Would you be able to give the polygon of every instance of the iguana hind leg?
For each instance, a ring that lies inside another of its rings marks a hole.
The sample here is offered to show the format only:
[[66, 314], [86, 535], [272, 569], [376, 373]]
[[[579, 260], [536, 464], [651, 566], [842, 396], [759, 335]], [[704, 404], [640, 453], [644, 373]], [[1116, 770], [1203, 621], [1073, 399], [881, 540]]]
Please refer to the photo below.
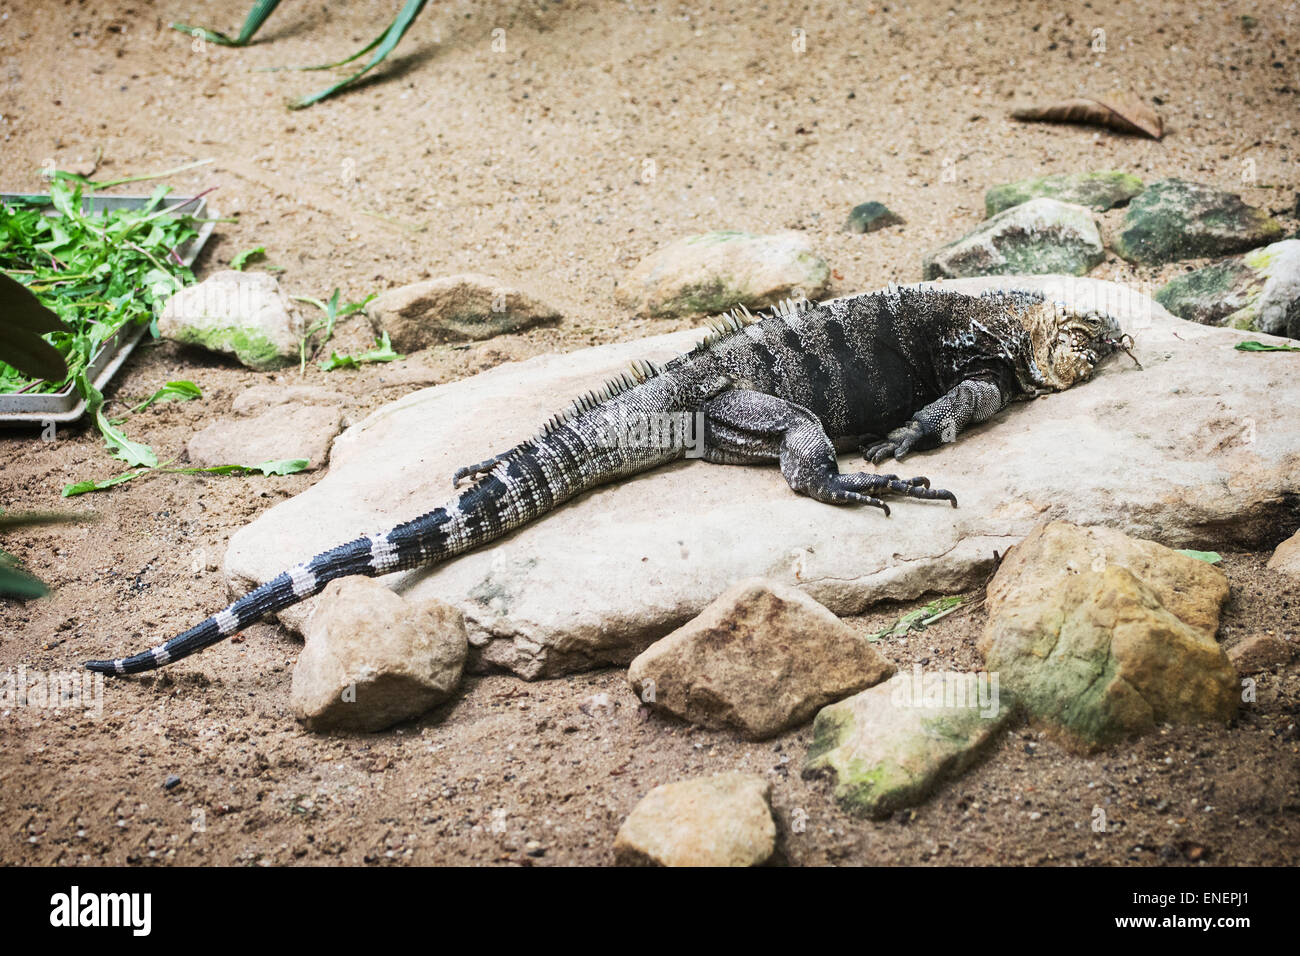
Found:
[[780, 398], [755, 391], [731, 389], [705, 404], [705, 461], [731, 464], [779, 461], [782, 473], [794, 490], [828, 504], [866, 504], [889, 512], [889, 508], [877, 495], [889, 493], [930, 500], [947, 500], [956, 505], [955, 495], [942, 489], [931, 489], [927, 478], [904, 480], [895, 475], [864, 473], [840, 474], [835, 448], [818, 418], [808, 409]]

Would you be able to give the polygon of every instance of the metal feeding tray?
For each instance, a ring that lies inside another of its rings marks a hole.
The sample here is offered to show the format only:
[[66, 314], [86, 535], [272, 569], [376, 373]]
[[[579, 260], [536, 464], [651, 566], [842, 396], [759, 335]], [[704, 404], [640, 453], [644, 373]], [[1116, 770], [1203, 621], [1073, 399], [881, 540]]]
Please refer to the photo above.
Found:
[[[61, 391], [53, 393], [0, 395], [0, 424], [43, 424], [47, 422], [73, 422], [81, 417], [85, 409], [85, 401], [70, 382]], [[103, 343], [90, 362], [87, 371], [89, 380], [101, 393], [132, 351], [149, 326], [146, 322], [125, 324]], [[148, 206], [151, 196], [92, 196], [83, 198], [82, 212], [98, 212], [122, 209], [136, 209]], [[177, 253], [187, 267], [192, 265], [214, 228], [213, 221], [200, 224], [198, 235], [177, 249]], [[40, 204], [53, 209], [48, 195], [0, 193], [0, 201], [27, 205]], [[206, 197], [184, 206], [183, 214], [203, 219], [208, 211]], [[173, 206], [194, 198], [168, 196], [163, 201], [163, 206]]]

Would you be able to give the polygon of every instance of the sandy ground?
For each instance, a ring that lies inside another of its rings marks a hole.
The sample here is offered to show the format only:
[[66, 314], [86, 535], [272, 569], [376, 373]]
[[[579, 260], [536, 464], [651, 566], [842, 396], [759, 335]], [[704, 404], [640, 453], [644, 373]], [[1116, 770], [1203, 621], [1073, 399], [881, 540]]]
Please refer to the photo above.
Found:
[[[371, 38], [398, 3], [286, 4], [252, 49], [198, 49], [165, 24], [180, 19], [236, 28], [246, 3], [125, 3], [0, 3], [2, 189], [38, 190], [40, 166], [67, 167], [103, 152], [102, 179], [214, 159], [171, 182], [180, 193], [215, 186], [214, 206], [239, 222], [221, 225], [198, 267], [211, 272], [247, 246], [264, 245], [290, 293], [352, 298], [428, 276], [479, 270], [527, 285], [565, 310], [563, 324], [466, 348], [428, 349], [392, 366], [304, 376], [348, 393], [351, 420], [421, 385], [457, 379], [508, 360], [665, 331], [683, 324], [630, 320], [613, 306], [613, 287], [638, 258], [675, 237], [712, 228], [803, 229], [835, 268], [835, 294], [917, 279], [923, 254], [978, 222], [986, 186], [1034, 174], [1112, 168], [1232, 187], [1296, 228], [1300, 4], [1103, 2], [1079, 5], [914, 3], [763, 5], [465, 2], [432, 4], [389, 67], [354, 93], [294, 114], [282, 102], [322, 86], [322, 75], [252, 70], [340, 58]], [[397, 730], [373, 736], [318, 738], [301, 732], [286, 706], [296, 642], [270, 624], [153, 677], [107, 684], [102, 717], [29, 708], [0, 712], [0, 863], [609, 863], [616, 826], [651, 786], [691, 775], [743, 768], [770, 777], [788, 863], [1294, 863], [1300, 855], [1300, 666], [1259, 675], [1259, 696], [1232, 728], [1170, 729], [1096, 756], [1073, 755], [1033, 728], [1016, 727], [987, 761], [916, 810], [884, 822], [857, 821], [834, 808], [825, 782], [800, 779], [808, 729], [755, 745], [644, 713], [617, 669], [529, 684], [505, 675], [471, 676], [457, 702]], [[117, 473], [96, 435], [77, 426], [44, 443], [31, 431], [0, 432], [0, 508], [97, 512], [98, 523], [13, 534], [3, 544], [57, 589], [40, 602], [0, 605], [0, 668], [57, 669], [180, 631], [227, 601], [219, 563], [229, 535], [265, 509], [319, 479], [157, 477], [64, 503], [65, 482]], [[147, 409], [127, 429], [168, 458], [250, 384], [299, 381], [296, 370], [267, 376], [168, 342], [139, 349], [108, 394], [124, 403], [178, 377], [200, 384], [203, 401]], [[1014, 124], [1006, 115], [1013, 103], [1125, 88], [1157, 104], [1171, 132], [1161, 143], [1079, 128]], [[1300, 594], [1263, 567], [1266, 552], [1226, 555], [1233, 596], [1220, 637], [1228, 645], [1269, 629], [1296, 641]], [[900, 665], [975, 667], [978, 609], [884, 649]], [[871, 199], [886, 202], [908, 222], [867, 237], [838, 231], [851, 205]], [[1138, 270], [1111, 257], [1092, 274], [1148, 288], [1197, 263]], [[346, 322], [333, 346], [351, 352], [369, 343], [364, 323]], [[852, 624], [873, 631], [906, 607], [887, 607]], [[1097, 806], [1109, 828], [1092, 832]], [[612, 711], [587, 703], [604, 692]]]

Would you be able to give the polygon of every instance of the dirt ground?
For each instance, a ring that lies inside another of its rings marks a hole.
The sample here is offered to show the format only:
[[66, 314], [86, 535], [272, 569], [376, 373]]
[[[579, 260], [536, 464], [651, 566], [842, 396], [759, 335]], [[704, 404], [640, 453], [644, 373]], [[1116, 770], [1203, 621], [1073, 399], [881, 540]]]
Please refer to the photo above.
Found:
[[[357, 91], [297, 113], [284, 100], [320, 88], [324, 75], [255, 70], [338, 59], [370, 40], [399, 3], [285, 4], [251, 49], [196, 48], [169, 21], [236, 28], [248, 2], [109, 2], [0, 2], [2, 190], [38, 191], [42, 166], [70, 167], [102, 153], [99, 178], [150, 172], [209, 157], [213, 162], [171, 180], [179, 193], [218, 186], [210, 201], [226, 217], [199, 263], [200, 275], [222, 267], [241, 249], [264, 244], [289, 293], [355, 298], [425, 277], [474, 270], [526, 285], [565, 311], [562, 324], [473, 346], [424, 350], [397, 364], [324, 374], [310, 365], [303, 380], [348, 392], [350, 421], [418, 387], [457, 379], [508, 360], [671, 330], [687, 323], [629, 319], [613, 305], [614, 285], [641, 256], [679, 236], [714, 228], [803, 229], [833, 266], [836, 295], [919, 278], [922, 255], [981, 220], [985, 187], [1039, 173], [1119, 168], [1151, 180], [1174, 175], [1237, 190], [1296, 229], [1300, 5], [1202, 2], [985, 3], [751, 4], [467, 2], [432, 3], [391, 64]], [[106, 684], [102, 717], [28, 707], [0, 711], [0, 862], [38, 864], [518, 863], [523, 865], [608, 864], [617, 825], [651, 786], [692, 775], [743, 769], [769, 777], [787, 863], [1294, 864], [1300, 856], [1300, 664], [1258, 675], [1258, 698], [1231, 728], [1171, 728], [1094, 756], [1078, 756], [1032, 727], [1016, 726], [986, 761], [915, 810], [878, 823], [841, 814], [825, 781], [800, 779], [809, 728], [757, 745], [645, 713], [616, 669], [529, 684], [507, 675], [471, 675], [456, 702], [389, 733], [323, 738], [304, 734], [288, 712], [288, 684], [299, 644], [270, 623], [156, 675]], [[0, 604], [0, 668], [60, 669], [181, 631], [227, 602], [219, 563], [229, 536], [265, 509], [307, 488], [320, 474], [267, 478], [158, 476], [64, 502], [64, 483], [118, 472], [95, 432], [72, 426], [47, 443], [33, 431], [0, 432], [0, 508], [96, 512], [98, 522], [13, 533], [3, 544], [56, 589], [38, 602]], [[200, 384], [203, 400], [153, 407], [129, 420], [127, 431], [169, 458], [251, 384], [299, 381], [297, 369], [266, 375], [165, 342], [140, 348], [107, 393], [122, 404], [180, 377]], [[1160, 143], [1077, 127], [1015, 124], [1011, 104], [1130, 88], [1162, 112], [1170, 134]], [[1297, 641], [1300, 592], [1266, 569], [1262, 550], [1224, 555], [1234, 593], [1219, 636], [1226, 646], [1268, 630]], [[883, 648], [901, 666], [976, 668], [977, 609]], [[838, 231], [851, 206], [871, 198], [888, 203], [907, 223], [865, 237]], [[1198, 262], [1144, 270], [1110, 257], [1092, 273], [1147, 289]], [[332, 347], [353, 352], [370, 344], [363, 320], [346, 321]], [[874, 631], [906, 608], [891, 605], [851, 623]], [[1092, 831], [1097, 806], [1109, 826]]]

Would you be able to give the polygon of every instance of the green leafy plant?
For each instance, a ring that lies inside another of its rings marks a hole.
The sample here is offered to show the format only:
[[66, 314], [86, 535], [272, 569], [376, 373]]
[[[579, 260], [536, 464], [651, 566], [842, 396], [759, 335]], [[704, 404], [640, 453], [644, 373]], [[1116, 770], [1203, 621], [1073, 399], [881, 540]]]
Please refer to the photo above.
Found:
[[[325, 318], [311, 325], [305, 332], [300, 342], [300, 375], [304, 374], [310, 351], [310, 357], [314, 358], [315, 354], [327, 344], [332, 337], [337, 320], [362, 311], [377, 296], [373, 293], [359, 302], [340, 303], [340, 290], [335, 288], [329, 300], [324, 302], [317, 298], [308, 296], [294, 296], [295, 300], [308, 304], [326, 313]], [[314, 342], [313, 338], [319, 333], [324, 333], [318, 342]]]
[[42, 331], [43, 338], [64, 360], [63, 372], [51, 365], [43, 370], [52, 374], [34, 374], [9, 363], [0, 364], [0, 393], [57, 392], [84, 373], [96, 353], [112, 335], [128, 324], [151, 322], [158, 306], [177, 289], [193, 281], [193, 274], [181, 261], [176, 250], [197, 235], [194, 219], [180, 211], [183, 204], [161, 205], [170, 189], [160, 186], [143, 209], [118, 209], [96, 213], [82, 212], [83, 183], [57, 180], [51, 183], [50, 200], [58, 215], [47, 215], [43, 203], [0, 203], [0, 269], [34, 296], [39, 305], [55, 313], [63, 326]]
[[355, 368], [364, 363], [379, 363], [399, 360], [405, 357], [392, 349], [388, 333], [384, 332], [373, 350], [354, 356], [340, 355], [336, 352], [332, 352], [330, 359], [319, 363], [319, 367], [326, 372], [341, 368]]
[[[295, 68], [303, 70], [325, 70], [347, 65], [374, 51], [361, 69], [316, 93], [293, 101], [289, 104], [291, 109], [305, 108], [331, 96], [352, 85], [372, 69], [384, 61], [401, 40], [424, 8], [428, 0], [407, 0], [395, 18], [383, 32], [359, 51], [342, 60], [316, 66]], [[238, 35], [233, 38], [223, 33], [185, 24], [173, 23], [172, 28], [220, 45], [237, 47], [247, 45], [278, 5], [280, 0], [257, 0], [253, 5]]]
[[1245, 340], [1237, 343], [1234, 347], [1235, 350], [1251, 352], [1300, 352], [1300, 347], [1291, 346], [1279, 344], [1271, 344], [1260, 342], [1256, 340]]

